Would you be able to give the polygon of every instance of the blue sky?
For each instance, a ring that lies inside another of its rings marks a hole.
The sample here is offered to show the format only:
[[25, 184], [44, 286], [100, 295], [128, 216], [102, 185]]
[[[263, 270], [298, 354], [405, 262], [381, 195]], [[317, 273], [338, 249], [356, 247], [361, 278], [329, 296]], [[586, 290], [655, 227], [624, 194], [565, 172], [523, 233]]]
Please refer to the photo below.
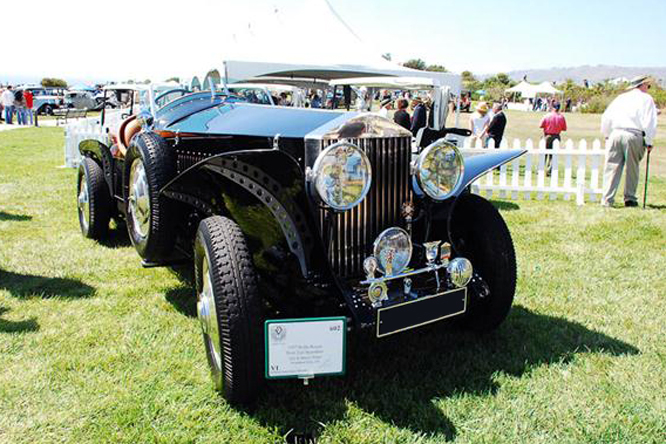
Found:
[[477, 0], [473, 1], [453, 0], [385, 0], [381, 1], [329, 0], [341, 16], [366, 40], [376, 40], [380, 47], [399, 58], [420, 57], [430, 63], [441, 64], [455, 71], [470, 69], [475, 72], [495, 72], [516, 69], [605, 64], [627, 66], [666, 66], [666, 0], [581, 0], [535, 1], [517, 0]]
[[[31, 0], [14, 7], [13, 12], [31, 18], [29, 33], [24, 21], [4, 20], [3, 36], [11, 36], [12, 44], [3, 46], [0, 68], [0, 82], [19, 77], [62, 77], [73, 80], [146, 79], [184, 75], [218, 66], [231, 53], [250, 54], [259, 59], [278, 53], [280, 58], [288, 58], [297, 53], [310, 59], [325, 51], [319, 48], [326, 45], [330, 52], [360, 49], [371, 57], [389, 51], [397, 63], [418, 57], [431, 64], [440, 64], [455, 72], [468, 69], [478, 74], [515, 70], [600, 64], [642, 67], [666, 66], [666, 0], [562, 0], [556, 1], [534, 0], [327, 0], [363, 41], [359, 44], [339, 26], [325, 26], [325, 16], [332, 16], [323, 0], [188, 0], [187, 4], [170, 5], [159, 0], [116, 0], [112, 3], [96, 0]], [[78, 33], [81, 38], [52, 45], [41, 29], [50, 29], [55, 34]], [[99, 24], [105, 25], [103, 32], [96, 31]]]

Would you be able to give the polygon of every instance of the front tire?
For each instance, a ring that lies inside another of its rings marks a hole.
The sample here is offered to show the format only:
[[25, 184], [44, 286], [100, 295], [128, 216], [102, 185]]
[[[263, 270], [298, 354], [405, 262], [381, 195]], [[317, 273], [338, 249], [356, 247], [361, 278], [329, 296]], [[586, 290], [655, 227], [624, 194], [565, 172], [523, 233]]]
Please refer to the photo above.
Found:
[[465, 257], [471, 261], [476, 274], [481, 277], [485, 285], [471, 283], [468, 289], [472, 297], [469, 310], [461, 321], [464, 327], [481, 332], [487, 332], [496, 329], [508, 315], [514, 298], [516, 283], [516, 266], [515, 251], [510, 233], [500, 213], [489, 201], [477, 195], [467, 193], [460, 196], [455, 205], [453, 216], [450, 222], [450, 238], [457, 255]]
[[77, 188], [77, 210], [81, 230], [84, 237], [96, 240], [102, 240], [107, 237], [111, 215], [111, 197], [107, 186], [104, 179], [104, 175], [102, 167], [90, 158], [84, 157], [79, 165]]
[[133, 138], [127, 151], [125, 159], [124, 186], [128, 233], [133, 245], [141, 257], [150, 262], [158, 262], [167, 258], [174, 245], [174, 229], [173, 218], [168, 215], [172, 203], [159, 193], [160, 189], [168, 183], [176, 174], [176, 159], [172, 149], [161, 137], [149, 132], [142, 132]]
[[261, 302], [258, 290], [256, 272], [243, 233], [235, 222], [220, 216], [213, 216], [202, 221], [199, 226], [195, 243], [195, 277], [197, 296], [197, 310], [214, 387], [231, 405], [248, 406], [255, 401], [260, 389], [263, 350], [261, 320]]

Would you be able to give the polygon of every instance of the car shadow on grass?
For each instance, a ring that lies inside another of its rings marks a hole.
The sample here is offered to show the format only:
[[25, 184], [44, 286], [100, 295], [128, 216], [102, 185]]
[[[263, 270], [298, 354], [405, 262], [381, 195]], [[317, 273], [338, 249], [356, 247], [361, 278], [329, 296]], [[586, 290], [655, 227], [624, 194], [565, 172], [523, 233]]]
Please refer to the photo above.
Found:
[[312, 382], [313, 387], [305, 387], [294, 381], [269, 382], [254, 415], [263, 425], [276, 428], [285, 434], [292, 429], [308, 435], [316, 435], [325, 427], [345, 419], [349, 413], [349, 402], [365, 412], [388, 424], [417, 433], [453, 440], [457, 434], [455, 426], [436, 405], [438, 400], [453, 396], [492, 396], [498, 391], [497, 376], [504, 374], [519, 378], [540, 366], [554, 364], [565, 365], [581, 353], [602, 353], [612, 355], [636, 354], [640, 351], [633, 346], [565, 319], [536, 313], [517, 305], [499, 331], [486, 335], [458, 332], [437, 324], [379, 340], [365, 333], [349, 335], [347, 362], [347, 375], [339, 378], [319, 378]]
[[131, 242], [128, 235], [127, 230], [124, 225], [119, 227], [110, 229], [107, 236], [103, 239], [99, 241], [99, 244], [106, 247], [111, 249], [120, 248], [131, 246]]
[[490, 201], [495, 208], [502, 211], [508, 211], [519, 210], [520, 206], [517, 204], [513, 202], [494, 200], [490, 200]]
[[32, 219], [32, 216], [28, 215], [18, 214], [7, 213], [3, 211], [0, 211], [0, 221], [27, 221]]
[[64, 278], [54, 278], [42, 276], [21, 274], [7, 271], [0, 269], [0, 290], [7, 290], [12, 296], [23, 299], [34, 297], [49, 298], [75, 299], [88, 297], [96, 293], [94, 288], [76, 279]]
[[197, 311], [196, 307], [197, 301], [192, 287], [187, 285], [183, 285], [169, 289], [165, 295], [165, 299], [179, 312], [188, 317], [192, 318], [197, 317]]
[[[39, 330], [39, 325], [34, 317], [28, 320], [16, 321], [5, 320], [0, 317], [0, 333], [20, 333], [33, 332]], [[9, 311], [9, 309], [4, 307], [0, 307], [0, 316]]]

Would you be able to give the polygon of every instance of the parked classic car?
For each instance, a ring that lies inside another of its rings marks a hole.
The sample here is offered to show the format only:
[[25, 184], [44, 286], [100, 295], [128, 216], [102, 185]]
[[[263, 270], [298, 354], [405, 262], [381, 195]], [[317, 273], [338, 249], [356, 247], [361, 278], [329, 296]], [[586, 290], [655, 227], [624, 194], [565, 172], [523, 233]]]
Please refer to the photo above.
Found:
[[54, 110], [60, 108], [63, 104], [65, 91], [63, 88], [45, 87], [34, 85], [25, 85], [20, 87], [17, 89], [28, 90], [33, 94], [33, 109], [37, 114], [44, 115], [52, 115]]
[[101, 108], [98, 104], [94, 97], [93, 93], [89, 91], [77, 90], [70, 90], [65, 93], [64, 100], [64, 105], [69, 108], [92, 110]]
[[494, 152], [464, 159], [456, 147], [444, 140], [447, 133], [465, 130], [429, 129], [413, 159], [411, 134], [393, 122], [373, 114], [251, 104], [223, 92], [202, 91], [182, 95], [158, 107], [143, 111], [121, 123], [114, 144], [87, 139], [79, 147], [83, 156], [78, 175], [78, 216], [84, 236], [102, 240], [108, 233], [110, 217], [125, 219], [129, 237], [146, 267], [193, 263], [198, 315], [214, 385], [231, 404], [250, 404], [261, 391], [264, 366], [264, 319], [343, 316], [353, 328], [371, 328], [379, 338], [450, 317], [462, 327], [482, 331], [494, 330], [506, 317], [513, 302], [516, 279], [515, 255], [510, 233], [499, 212], [485, 199], [469, 192], [472, 180], [522, 154], [523, 150]]

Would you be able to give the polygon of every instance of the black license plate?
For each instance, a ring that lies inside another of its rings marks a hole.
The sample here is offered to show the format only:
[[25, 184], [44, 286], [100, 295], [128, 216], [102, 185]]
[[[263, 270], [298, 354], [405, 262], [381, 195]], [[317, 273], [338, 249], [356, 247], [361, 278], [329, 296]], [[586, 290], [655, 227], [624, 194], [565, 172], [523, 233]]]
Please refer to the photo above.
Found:
[[383, 337], [431, 323], [466, 312], [467, 299], [466, 288], [460, 288], [406, 302], [384, 308], [380, 308], [377, 312], [377, 337]]

